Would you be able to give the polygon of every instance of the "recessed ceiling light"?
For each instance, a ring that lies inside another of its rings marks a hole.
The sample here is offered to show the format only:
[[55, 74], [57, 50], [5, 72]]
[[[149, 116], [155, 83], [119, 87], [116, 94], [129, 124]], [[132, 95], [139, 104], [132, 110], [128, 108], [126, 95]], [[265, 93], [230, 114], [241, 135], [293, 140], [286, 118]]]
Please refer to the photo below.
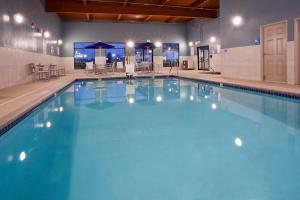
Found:
[[22, 14], [18, 13], [14, 15], [14, 19], [16, 23], [20, 24], [24, 22], [24, 18]]

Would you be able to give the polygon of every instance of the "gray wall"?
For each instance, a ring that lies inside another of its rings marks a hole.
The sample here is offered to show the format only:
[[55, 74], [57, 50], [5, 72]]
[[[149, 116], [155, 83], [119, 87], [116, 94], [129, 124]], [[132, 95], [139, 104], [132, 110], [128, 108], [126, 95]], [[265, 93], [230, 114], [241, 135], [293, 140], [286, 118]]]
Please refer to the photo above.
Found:
[[209, 42], [210, 37], [215, 36], [217, 39], [217, 43], [220, 43], [220, 19], [218, 18], [219, 19], [203, 20], [199, 19], [193, 20], [187, 24], [187, 35], [188, 41], [197, 42], [195, 41], [200, 41], [201, 43], [201, 45], [205, 45], [210, 44], [210, 40]]
[[146, 42], [147, 39], [153, 41], [160, 40], [161, 42], [180, 43], [180, 55], [184, 57], [188, 53], [186, 36], [186, 24], [174, 24], [152, 23], [142, 24], [144, 23], [125, 23], [103, 22], [85, 22], [65, 21], [62, 23], [63, 31], [63, 38], [64, 42], [63, 49], [63, 56], [69, 57], [73, 55], [73, 42], [96, 42], [101, 40], [103, 42], [124, 42], [130, 39], [136, 42]]
[[[192, 22], [187, 23], [187, 41], [192, 42], [198, 46], [202, 46], [209, 45], [212, 52], [217, 50], [217, 45], [221, 45], [220, 36], [220, 20], [219, 18], [217, 19], [213, 19], [207, 20], [197, 19], [190, 21]], [[217, 41], [215, 43], [211, 43], [209, 39], [213, 36], [216, 37]], [[196, 52], [198, 50], [194, 47], [195, 54], [196, 56]], [[195, 42], [199, 42], [200, 40], [200, 44], [199, 44]]]
[[[187, 45], [188, 41], [201, 41], [203, 45], [209, 43], [209, 39], [212, 35], [216, 36], [218, 40], [216, 44], [221, 43], [223, 48], [253, 45], [255, 39], [259, 37], [259, 29], [261, 24], [265, 24], [287, 19], [289, 20], [289, 40], [293, 40], [293, 19], [300, 16], [300, 0], [278, 0], [274, 1], [266, 0], [253, 0], [249, 1], [239, 0], [221, 0], [220, 19], [210, 20], [194, 20], [186, 24], [169, 24], [151, 23], [147, 24], [139, 23], [124, 23], [102, 22], [82, 22], [66, 21], [62, 22], [57, 15], [44, 12], [43, 4], [41, 0], [0, 0], [0, 14], [8, 13], [12, 17], [15, 13], [20, 12], [25, 16], [26, 22], [22, 25], [16, 25], [11, 18], [11, 23], [5, 23], [0, 20], [0, 46], [5, 46], [18, 48], [18, 41], [24, 41], [30, 44], [21, 49], [32, 51], [41, 52], [42, 48], [38, 42], [36, 49], [32, 49], [31, 41], [30, 28], [32, 22], [38, 27], [45, 29], [50, 30], [52, 37], [50, 38], [56, 40], [62, 37], [64, 41], [63, 52], [64, 56], [73, 56], [73, 42], [103, 41], [108, 42], [118, 41], [122, 42], [131, 39], [137, 42], [144, 42], [148, 39], [153, 41], [160, 40], [163, 42], [180, 42], [180, 55], [188, 55], [188, 50]], [[245, 24], [239, 28], [234, 28], [231, 23], [231, 17], [237, 14], [242, 15], [245, 20]]]
[[[0, 17], [1, 15], [0, 24], [0, 46], [22, 49], [23, 50], [36, 52], [41, 53], [43, 49], [42, 45], [44, 39], [38, 38], [34, 41], [32, 34], [31, 24], [34, 23], [35, 26], [51, 32], [51, 36], [50, 40], [57, 40], [61, 38], [61, 21], [59, 17], [55, 14], [47, 13], [44, 10], [43, 1], [39, 0], [0, 0]], [[17, 25], [13, 19], [13, 15], [16, 13], [21, 13], [25, 18], [25, 23]], [[5, 24], [2, 20], [2, 15], [7, 13], [10, 17], [10, 22]]]
[[[220, 0], [221, 5], [220, 10], [220, 18], [216, 20], [210, 20], [206, 21], [200, 20], [194, 20], [187, 25], [187, 33], [189, 41], [194, 41], [201, 40], [203, 45], [209, 43], [208, 40], [211, 35], [216, 35], [219, 40], [217, 43], [221, 43], [222, 48], [227, 48], [254, 45], [256, 39], [260, 37], [260, 25], [271, 23], [278, 21], [285, 20], [289, 20], [289, 40], [293, 40], [294, 36], [294, 32], [293, 28], [294, 24], [294, 18], [300, 17], [300, 0], [253, 0], [249, 1], [243, 0]], [[232, 26], [231, 20], [233, 15], [241, 15], [245, 21], [244, 25], [238, 28]], [[202, 24], [203, 30], [198, 28]]]
[[[289, 20], [289, 40], [293, 40], [294, 36], [294, 28], [293, 30], [294, 22], [294, 18], [300, 17], [300, 0], [253, 0], [249, 1], [241, 0], [221, 0], [221, 8], [220, 12], [221, 18], [221, 33], [222, 47], [227, 48], [240, 46], [253, 45], [255, 39], [259, 37], [260, 31], [260, 25], [262, 25], [282, 20]], [[245, 25], [239, 28], [234, 28], [231, 24], [231, 17], [236, 14], [240, 14], [245, 20]]]

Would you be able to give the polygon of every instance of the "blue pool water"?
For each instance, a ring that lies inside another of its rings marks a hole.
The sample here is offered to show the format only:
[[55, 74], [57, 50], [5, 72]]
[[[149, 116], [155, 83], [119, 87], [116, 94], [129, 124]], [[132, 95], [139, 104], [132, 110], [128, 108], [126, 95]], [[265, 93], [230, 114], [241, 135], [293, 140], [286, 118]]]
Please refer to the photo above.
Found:
[[286, 98], [229, 88], [216, 86], [198, 82], [171, 78], [169, 79], [154, 79], [93, 81], [77, 82], [40, 107], [0, 138], [0, 199], [7, 200], [93, 200], [97, 199], [108, 200], [300, 200], [300, 101]]

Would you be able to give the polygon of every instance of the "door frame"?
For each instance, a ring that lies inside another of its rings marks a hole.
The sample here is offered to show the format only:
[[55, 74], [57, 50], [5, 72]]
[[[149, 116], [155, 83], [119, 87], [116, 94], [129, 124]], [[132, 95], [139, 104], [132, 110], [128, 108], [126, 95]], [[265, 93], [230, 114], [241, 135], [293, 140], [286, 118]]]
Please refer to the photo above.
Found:
[[[285, 31], [286, 39], [285, 37], [286, 43], [286, 50], [285, 54], [286, 60], [286, 73], [285, 82], [282, 83], [287, 83], [287, 51], [288, 31], [288, 20], [283, 20], [281, 21], [280, 21], [268, 24], [262, 25], [260, 27], [260, 39], [261, 37], [260, 45], [261, 61], [260, 65], [261, 63], [260, 69], [261, 67], [261, 75], [260, 77], [261, 81], [267, 81], [265, 80], [264, 69], [264, 28], [270, 26], [281, 24], [285, 24], [286, 26]], [[269, 82], [268, 80], [267, 82]]]
[[295, 51], [294, 49], [295, 55], [294, 53], [295, 59], [295, 66], [294, 70], [295, 76], [295, 84], [300, 84], [300, 59], [299, 55], [300, 51], [300, 17], [298, 18], [296, 18], [294, 22], [294, 43]]
[[[197, 47], [197, 55], [198, 65], [197, 63], [198, 67], [198, 70], [202, 70], [200, 68], [199, 62], [200, 64], [199, 60], [200, 62], [199, 53], [200, 50], [205, 48], [206, 49], [207, 47], [209, 55], [210, 53], [210, 49], [209, 45], [205, 45]], [[208, 64], [210, 64], [209, 62]], [[210, 63], [210, 60], [209, 61]]]

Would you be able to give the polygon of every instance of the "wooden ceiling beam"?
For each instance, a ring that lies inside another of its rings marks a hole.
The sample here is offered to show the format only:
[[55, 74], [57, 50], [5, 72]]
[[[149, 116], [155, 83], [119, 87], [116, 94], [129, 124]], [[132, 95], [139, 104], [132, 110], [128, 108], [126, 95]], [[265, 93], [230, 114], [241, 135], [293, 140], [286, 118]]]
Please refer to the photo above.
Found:
[[163, 7], [171, 0], [161, 0], [159, 4], [161, 6], [159, 7]]
[[116, 6], [116, 3], [100, 2], [89, 2], [87, 5], [83, 6], [80, 3], [73, 1], [49, 0], [45, 0], [45, 9], [47, 12], [60, 13], [94, 13], [113, 14], [146, 15], [160, 15], [177, 17], [196, 18], [218, 18], [218, 11], [215, 9], [194, 9], [192, 10], [188, 8], [181, 8], [169, 7], [165, 6], [157, 9], [159, 5], [157, 6], [152, 5], [146, 6], [129, 4], [125, 7], [121, 6]]
[[123, 3], [123, 6], [127, 6], [129, 0], [125, 0]]
[[94, 18], [93, 14], [89, 13], [86, 13], [87, 22], [88, 21], [93, 21], [94, 19]]
[[195, 0], [191, 5], [190, 3], [190, 7], [197, 8], [200, 6], [202, 5], [200, 4], [202, 4], [207, 0]]
[[117, 21], [120, 21], [122, 17], [122, 15], [120, 14], [118, 14], [117, 19]]
[[177, 21], [178, 17], [170, 17], [166, 20], [164, 21], [167, 23], [175, 23]]
[[152, 17], [152, 15], [148, 15], [143, 21], [144, 22], [148, 22]]

